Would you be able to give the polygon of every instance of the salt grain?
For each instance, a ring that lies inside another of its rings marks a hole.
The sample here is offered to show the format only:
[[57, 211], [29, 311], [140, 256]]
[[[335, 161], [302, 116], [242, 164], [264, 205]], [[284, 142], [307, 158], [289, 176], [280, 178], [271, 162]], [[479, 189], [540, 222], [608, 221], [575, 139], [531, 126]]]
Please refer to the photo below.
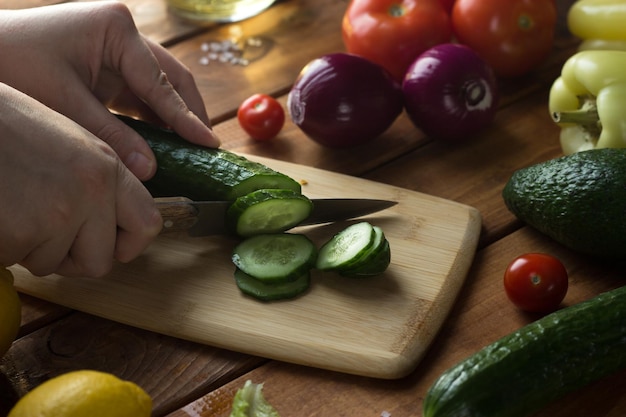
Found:
[[263, 39], [252, 37], [247, 39], [243, 42], [243, 46], [239, 43], [232, 40], [213, 41], [203, 42], [200, 46], [200, 51], [203, 53], [198, 62], [202, 65], [207, 65], [212, 61], [217, 61], [221, 63], [226, 63], [239, 66], [246, 66], [250, 63], [249, 59], [243, 57], [245, 48], [261, 48], [265, 45]]

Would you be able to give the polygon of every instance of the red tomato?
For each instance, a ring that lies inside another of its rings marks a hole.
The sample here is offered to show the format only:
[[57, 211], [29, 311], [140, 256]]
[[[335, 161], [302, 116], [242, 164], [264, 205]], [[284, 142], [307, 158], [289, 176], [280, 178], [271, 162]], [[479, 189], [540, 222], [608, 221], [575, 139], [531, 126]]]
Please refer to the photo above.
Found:
[[498, 76], [511, 77], [521, 76], [538, 66], [547, 56], [552, 49], [557, 16], [554, 1], [536, 0], [456, 0], [452, 13], [452, 25], [458, 41], [472, 48], [490, 65]]
[[551, 255], [539, 253], [530, 253], [519, 256], [510, 263], [504, 274], [504, 285], [507, 296], [518, 308], [530, 312], [548, 312], [556, 310], [564, 298], [568, 288], [568, 274], [561, 261]]
[[264, 94], [255, 94], [244, 101], [240, 106], [237, 113], [238, 120], [241, 126], [253, 139], [260, 140], [268, 140], [274, 138], [281, 130], [284, 124], [285, 118], [284, 110], [280, 103], [272, 97]]
[[455, 0], [439, 0], [439, 1], [447, 12], [450, 13], [452, 12], [453, 6], [455, 2]]
[[342, 33], [347, 52], [361, 56], [387, 69], [398, 81], [402, 80], [409, 65], [423, 52], [433, 46], [450, 41], [452, 34], [451, 19], [439, 0], [352, 0], [344, 15], [342, 23]]

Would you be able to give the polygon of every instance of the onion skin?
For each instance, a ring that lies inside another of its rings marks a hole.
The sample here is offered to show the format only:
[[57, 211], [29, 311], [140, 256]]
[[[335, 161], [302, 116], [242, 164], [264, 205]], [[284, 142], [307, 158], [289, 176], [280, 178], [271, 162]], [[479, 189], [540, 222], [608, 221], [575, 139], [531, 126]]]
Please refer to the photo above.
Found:
[[347, 148], [365, 143], [379, 136], [393, 123], [403, 110], [403, 98], [401, 85], [382, 67], [362, 57], [345, 53], [333, 53], [314, 59], [301, 70], [288, 96], [287, 107], [292, 121], [310, 138], [324, 146], [332, 148]]
[[490, 124], [495, 116], [498, 100], [498, 87], [497, 80], [491, 67], [472, 50], [464, 45], [448, 43], [435, 46], [417, 57], [406, 73], [402, 86], [406, 111], [411, 121], [429, 137], [450, 141], [461, 141], [469, 139]]

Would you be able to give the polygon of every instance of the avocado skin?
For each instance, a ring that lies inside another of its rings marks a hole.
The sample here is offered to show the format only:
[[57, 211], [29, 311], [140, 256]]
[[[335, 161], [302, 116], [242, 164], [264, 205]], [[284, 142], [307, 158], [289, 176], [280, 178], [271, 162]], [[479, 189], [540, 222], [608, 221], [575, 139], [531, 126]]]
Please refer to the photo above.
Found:
[[574, 251], [599, 257], [623, 259], [626, 254], [626, 149], [607, 148], [585, 151], [561, 157], [521, 169], [513, 173], [503, 190], [502, 195], [507, 208], [519, 219]]

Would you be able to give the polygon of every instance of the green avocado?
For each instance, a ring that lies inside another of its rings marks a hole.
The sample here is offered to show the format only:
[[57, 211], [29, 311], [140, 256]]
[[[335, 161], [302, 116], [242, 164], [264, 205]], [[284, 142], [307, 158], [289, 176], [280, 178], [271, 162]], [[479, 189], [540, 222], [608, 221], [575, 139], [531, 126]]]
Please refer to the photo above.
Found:
[[577, 252], [605, 258], [623, 259], [626, 254], [626, 149], [618, 149], [608, 148], [585, 151], [554, 159], [518, 170], [513, 174], [504, 188], [502, 194], [506, 206], [516, 217], [565, 246]]

